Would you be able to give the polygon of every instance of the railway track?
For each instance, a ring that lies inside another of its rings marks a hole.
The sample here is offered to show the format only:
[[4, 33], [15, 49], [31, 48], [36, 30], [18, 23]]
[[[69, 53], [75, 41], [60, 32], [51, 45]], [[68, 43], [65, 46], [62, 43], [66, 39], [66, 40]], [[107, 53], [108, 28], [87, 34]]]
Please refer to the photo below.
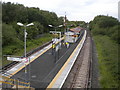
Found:
[[91, 88], [91, 84], [92, 72], [92, 49], [91, 36], [89, 30], [86, 38], [86, 40], [82, 49], [77, 58], [75, 63], [70, 72], [62, 88], [72, 88], [70, 89], [75, 88]]
[[[4, 66], [2, 68], [0, 71], [0, 73], [3, 73], [9, 69], [20, 63], [21, 62], [14, 61], [12, 62], [11, 63]], [[48, 42], [37, 48], [29, 52], [28, 52], [26, 56], [28, 57], [40, 50], [42, 49], [51, 43], [53, 42], [51, 41], [49, 42]], [[24, 57], [24, 56], [23, 55], [23, 57]]]

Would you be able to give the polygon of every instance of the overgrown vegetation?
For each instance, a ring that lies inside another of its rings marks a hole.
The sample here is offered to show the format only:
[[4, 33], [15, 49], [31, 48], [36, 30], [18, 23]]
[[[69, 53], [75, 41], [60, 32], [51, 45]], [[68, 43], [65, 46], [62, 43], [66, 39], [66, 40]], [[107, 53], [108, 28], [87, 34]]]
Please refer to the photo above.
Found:
[[[20, 22], [24, 24], [28, 24], [32, 22], [34, 23], [34, 25], [26, 28], [28, 34], [27, 35], [27, 52], [36, 48], [44, 43], [45, 43], [51, 40], [52, 36], [50, 34], [46, 34], [49, 33], [49, 30], [54, 30], [54, 28], [51, 28], [47, 26], [50, 24], [54, 26], [58, 26], [57, 25], [63, 24], [63, 18], [65, 17], [58, 17], [56, 14], [56, 13], [43, 10], [41, 10], [38, 8], [31, 7], [31, 8], [25, 6], [21, 4], [15, 4], [10, 2], [6, 3], [3, 2], [2, 5], [2, 53], [3, 55], [7, 55], [22, 56], [24, 52], [24, 30], [25, 28], [17, 25], [17, 22]], [[3, 57], [3, 66], [9, 63], [11, 63], [5, 59], [5, 57]], [[62, 31], [64, 27], [62, 28], [58, 29], [61, 31]]]
[[[12, 45], [14, 41], [15, 43], [19, 38], [19, 40], [23, 40], [23, 35], [24, 37], [23, 33], [24, 27], [21, 27], [17, 25], [17, 22], [20, 22], [24, 24], [28, 24], [32, 22], [34, 23], [34, 26], [27, 27], [28, 37], [27, 39], [32, 40], [30, 39], [34, 39], [41, 34], [45, 33], [49, 33], [49, 30], [54, 30], [54, 28], [51, 28], [47, 26], [50, 24], [54, 26], [58, 26], [57, 25], [63, 24], [63, 18], [65, 17], [59, 17], [53, 12], [51, 12], [38, 9], [40, 8], [36, 8], [32, 7], [34, 8], [24, 7], [23, 5], [19, 4], [9, 3], [11, 2], [5, 3], [3, 1], [2, 6], [2, 16], [3, 26], [2, 24], [3, 30], [2, 28], [3, 34], [3, 46], [5, 46], [11, 43]], [[7, 41], [9, 42], [6, 42]]]
[[120, 79], [120, 69], [119, 71], [118, 67], [120, 64], [120, 59], [119, 61], [120, 55], [119, 57], [118, 51], [120, 44], [120, 35], [119, 37], [118, 33], [120, 29], [120, 22], [115, 18], [107, 16], [99, 15], [100, 16], [96, 16], [93, 21], [90, 22], [90, 29], [92, 33], [92, 35], [94, 39], [97, 49], [98, 56], [99, 62], [99, 67], [100, 75], [99, 79], [101, 87], [104, 88], [117, 88], [119, 87]]

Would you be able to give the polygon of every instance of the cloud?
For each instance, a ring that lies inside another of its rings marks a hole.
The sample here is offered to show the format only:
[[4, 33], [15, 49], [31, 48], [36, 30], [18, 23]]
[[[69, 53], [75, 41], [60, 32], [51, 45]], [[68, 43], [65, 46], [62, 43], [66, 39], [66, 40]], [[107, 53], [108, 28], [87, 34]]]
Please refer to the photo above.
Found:
[[117, 2], [119, 1], [115, 0], [114, 1], [112, 0], [103, 0], [105, 1], [99, 0], [90, 0], [92, 1], [88, 0], [83, 1], [77, 0], [73, 0], [75, 1], [72, 1], [68, 3], [63, 3], [61, 7], [62, 7], [63, 11], [65, 10], [69, 13], [68, 16], [69, 18], [70, 16], [70, 20], [83, 20], [88, 21], [92, 20], [95, 16], [102, 14], [103, 15], [107, 15], [107, 14], [111, 16], [117, 17]]
[[24, 4], [25, 6], [34, 7], [39, 7], [40, 9], [47, 10], [54, 12], [56, 12], [58, 16], [64, 16], [66, 11], [67, 17], [70, 20], [75, 20], [79, 21], [80, 20], [88, 22], [94, 18], [95, 16], [100, 15], [107, 15], [107, 14], [109, 15], [117, 18], [118, 16], [118, 0], [2, 0], [4, 1], [17, 2], [21, 4]]

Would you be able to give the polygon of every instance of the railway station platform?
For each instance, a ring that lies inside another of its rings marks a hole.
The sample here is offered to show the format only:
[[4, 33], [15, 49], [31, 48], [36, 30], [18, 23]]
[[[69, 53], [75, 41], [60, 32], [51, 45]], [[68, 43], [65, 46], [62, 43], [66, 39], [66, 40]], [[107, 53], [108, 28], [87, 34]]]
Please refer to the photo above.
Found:
[[[19, 79], [19, 78], [21, 79], [29, 82], [31, 87], [36, 88], [61, 88], [67, 77], [72, 67], [73, 66], [76, 59], [85, 41], [87, 32], [86, 33], [86, 29], [76, 43], [72, 44], [71, 43], [69, 48], [66, 48], [62, 43], [61, 49], [54, 53], [52, 53], [52, 44], [50, 44], [37, 52], [28, 57], [29, 59], [27, 63], [26, 62], [26, 66], [24, 62], [22, 62], [20, 63], [15, 66], [7, 71], [6, 70], [6, 74], [3, 74], [2, 75], [2, 76], [6, 76], [12, 78]], [[25, 68], [27, 71], [27, 73], [25, 73]], [[61, 38], [61, 42], [62, 40], [65, 38]], [[7, 74], [8, 72], [10, 75], [7, 75]]]

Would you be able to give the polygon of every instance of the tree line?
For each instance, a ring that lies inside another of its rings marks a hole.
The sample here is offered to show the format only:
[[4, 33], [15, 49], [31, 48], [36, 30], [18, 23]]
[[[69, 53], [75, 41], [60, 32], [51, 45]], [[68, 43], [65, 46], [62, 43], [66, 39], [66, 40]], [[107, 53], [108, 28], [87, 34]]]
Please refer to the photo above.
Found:
[[90, 22], [90, 27], [89, 25], [91, 32], [92, 30], [92, 34], [95, 35], [106, 35], [110, 37], [111, 39], [115, 41], [119, 44], [120, 44], [120, 35], [118, 35], [118, 33], [120, 29], [120, 21], [119, 23], [118, 19], [115, 18], [110, 16], [100, 15], [98, 16], [96, 16], [93, 21]]
[[2, 4], [2, 32], [3, 44], [2, 42], [3, 47], [14, 43], [16, 42], [21, 43], [22, 40], [23, 42], [23, 30], [24, 28], [17, 25], [17, 22], [22, 22], [20, 23], [27, 24], [33, 22], [34, 24], [34, 26], [27, 27], [28, 37], [26, 38], [31, 40], [34, 39], [38, 36], [40, 36], [40, 34], [47, 33], [48, 33], [50, 29], [53, 29], [47, 26], [50, 24], [54, 25], [52, 26], [56, 26], [62, 24], [63, 24], [63, 18], [65, 17], [58, 17], [56, 14], [56, 13], [43, 10], [41, 10], [38, 8], [33, 7], [29, 8], [30, 7], [25, 7], [24, 5], [20, 4], [16, 4], [9, 2], [5, 3], [4, 1]]

